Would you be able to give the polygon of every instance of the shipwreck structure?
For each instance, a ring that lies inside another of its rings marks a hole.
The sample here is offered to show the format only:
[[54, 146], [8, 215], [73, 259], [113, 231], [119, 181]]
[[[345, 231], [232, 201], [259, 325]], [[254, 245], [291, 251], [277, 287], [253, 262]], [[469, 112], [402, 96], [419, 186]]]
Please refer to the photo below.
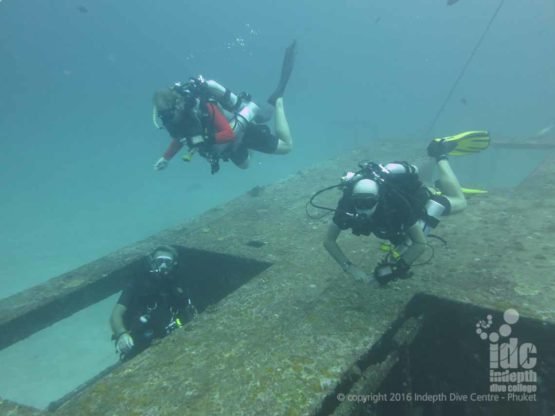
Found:
[[[516, 189], [471, 198], [467, 211], [443, 221], [437, 233], [449, 243], [436, 245], [433, 260], [416, 268], [413, 278], [393, 282], [382, 288], [370, 287], [346, 277], [323, 249], [322, 242], [330, 217], [311, 219], [304, 214], [307, 200], [314, 191], [336, 182], [345, 169], [352, 168], [360, 160], [414, 160], [418, 150], [414, 145], [392, 141], [308, 168], [279, 183], [252, 191], [195, 219], [113, 253], [0, 302], [0, 346], [4, 348], [65, 317], [120, 290], [139, 265], [140, 258], [154, 247], [165, 243], [177, 246], [187, 261], [186, 275], [194, 278], [195, 299], [200, 299], [201, 316], [133, 359], [106, 372], [42, 411], [0, 399], [0, 414], [5, 415], [340, 415], [466, 415], [470, 414], [551, 415], [555, 413], [555, 239], [555, 156], [546, 153], [546, 161]], [[513, 400], [504, 393], [498, 402], [482, 395], [491, 392], [491, 340], [479, 337], [489, 314], [494, 323], [489, 332], [499, 327], [507, 309], [518, 310], [519, 320], [512, 328], [518, 339], [534, 345], [536, 381], [529, 381], [536, 396]], [[340, 242], [353, 261], [370, 271], [381, 255], [377, 239], [359, 239], [345, 232]], [[333, 206], [339, 194], [331, 192], [320, 200]]]

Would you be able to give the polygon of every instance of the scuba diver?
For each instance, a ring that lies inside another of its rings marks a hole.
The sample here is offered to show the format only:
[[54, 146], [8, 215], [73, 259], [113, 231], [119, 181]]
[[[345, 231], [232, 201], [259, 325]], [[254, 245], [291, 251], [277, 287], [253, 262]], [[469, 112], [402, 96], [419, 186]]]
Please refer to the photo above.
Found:
[[110, 323], [113, 334], [112, 338], [115, 342], [121, 360], [127, 360], [147, 348], [153, 340], [162, 338], [196, 317], [197, 311], [178, 280], [176, 274], [178, 263], [178, 253], [172, 246], [160, 246], [146, 257], [144, 273], [132, 279], [122, 292], [111, 314]]
[[[350, 228], [353, 234], [368, 236], [373, 233], [378, 239], [389, 240], [388, 253], [382, 261], [375, 267], [373, 275], [377, 282], [383, 285], [396, 278], [406, 278], [411, 276], [411, 267], [423, 253], [428, 245], [427, 240], [430, 231], [438, 225], [440, 217], [460, 212], [466, 208], [467, 202], [463, 191], [448, 161], [448, 155], [464, 155], [478, 152], [488, 147], [490, 140], [488, 131], [472, 131], [449, 137], [434, 139], [427, 148], [428, 155], [435, 159], [439, 172], [439, 178], [436, 184], [438, 190], [433, 190], [424, 185], [419, 176], [417, 167], [406, 162], [393, 162], [384, 165], [370, 162], [361, 162], [359, 172], [348, 172], [342, 179], [342, 183], [320, 190], [309, 201], [314, 207], [334, 211], [333, 221], [329, 227], [324, 242], [324, 247], [345, 272], [357, 280], [370, 282], [370, 276], [349, 260], [337, 243], [337, 239], [342, 231]], [[338, 187], [343, 188], [343, 195], [335, 209], [323, 207], [313, 203], [314, 198], [324, 191]], [[476, 189], [475, 193], [482, 193]]]
[[271, 117], [270, 111], [265, 111], [255, 103], [247, 92], [237, 95], [213, 80], [206, 80], [201, 76], [191, 79], [185, 83], [177, 83], [169, 89], [158, 91], [154, 94], [153, 122], [159, 129], [165, 128], [173, 139], [163, 155], [154, 165], [155, 170], [165, 169], [170, 161], [183, 146], [187, 146], [189, 152], [182, 157], [187, 162], [197, 152], [210, 163], [212, 175], [219, 170], [221, 160], [226, 161], [230, 160], [240, 168], [245, 169], [249, 166], [250, 150], [273, 154], [286, 154], [292, 150], [293, 143], [291, 134], [284, 110], [283, 95], [293, 69], [296, 47], [295, 41], [286, 50], [282, 66], [280, 82], [267, 101], [274, 108], [275, 124], [275, 135], [265, 124]]

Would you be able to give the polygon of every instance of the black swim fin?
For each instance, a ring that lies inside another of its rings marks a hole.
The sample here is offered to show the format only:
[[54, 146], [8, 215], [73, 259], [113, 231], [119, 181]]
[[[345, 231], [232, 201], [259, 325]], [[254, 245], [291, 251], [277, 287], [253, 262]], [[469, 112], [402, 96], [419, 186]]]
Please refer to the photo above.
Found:
[[296, 51], [296, 39], [288, 47], [285, 52], [282, 67], [280, 81], [275, 91], [271, 95], [268, 99], [268, 103], [274, 106], [277, 99], [283, 96], [286, 87], [293, 69], [295, 59]]

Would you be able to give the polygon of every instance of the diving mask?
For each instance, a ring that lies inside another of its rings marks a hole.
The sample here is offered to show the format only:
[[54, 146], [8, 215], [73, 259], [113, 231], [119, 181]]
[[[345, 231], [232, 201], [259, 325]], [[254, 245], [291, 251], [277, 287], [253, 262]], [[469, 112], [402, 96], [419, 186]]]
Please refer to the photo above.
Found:
[[176, 263], [173, 258], [173, 257], [165, 255], [160, 255], [151, 260], [151, 268], [150, 272], [155, 274], [159, 276], [165, 276], [169, 275], [176, 265]]

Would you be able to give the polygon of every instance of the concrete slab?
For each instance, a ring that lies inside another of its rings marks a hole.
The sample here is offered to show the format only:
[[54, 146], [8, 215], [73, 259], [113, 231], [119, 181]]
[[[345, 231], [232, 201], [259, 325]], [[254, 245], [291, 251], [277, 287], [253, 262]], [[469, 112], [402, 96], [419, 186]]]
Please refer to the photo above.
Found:
[[[375, 388], [395, 364], [396, 348], [405, 341], [390, 344], [389, 351], [373, 354], [385, 340], [395, 336], [410, 342], [415, 317], [411, 303], [420, 294], [460, 304], [501, 311], [513, 306], [524, 316], [549, 325], [555, 323], [553, 276], [555, 261], [551, 256], [555, 248], [552, 238], [555, 222], [554, 163], [544, 167], [527, 180], [526, 192], [518, 193], [491, 194], [470, 200], [468, 211], [444, 220], [436, 232], [449, 242], [446, 247], [436, 243], [432, 262], [416, 268], [414, 278], [394, 282], [384, 288], [372, 288], [353, 281], [343, 274], [322, 248], [322, 240], [330, 218], [308, 219], [305, 214], [305, 204], [312, 193], [326, 185], [336, 183], [344, 170], [353, 168], [360, 159], [413, 160], [417, 151], [412, 144], [390, 141], [377, 148], [355, 152], [303, 171], [280, 183], [253, 192], [215, 209], [188, 223], [168, 230], [51, 282], [48, 290], [38, 289], [19, 295], [0, 307], [0, 322], [7, 322], [53, 300], [69, 297], [77, 289], [88, 293], [91, 284], [131, 265], [146, 251], [156, 245], [168, 243], [272, 264], [203, 314], [198, 319], [112, 372], [60, 407], [55, 413], [59, 415], [171, 415], [175, 414], [244, 415], [354, 414], [335, 399], [338, 393], [353, 391], [371, 374], [372, 380], [363, 388]], [[380, 255], [378, 240], [358, 238], [347, 234], [341, 237], [341, 244], [354, 262], [371, 272]], [[340, 193], [331, 192], [320, 200], [333, 207]], [[380, 356], [383, 362], [372, 362]]]

